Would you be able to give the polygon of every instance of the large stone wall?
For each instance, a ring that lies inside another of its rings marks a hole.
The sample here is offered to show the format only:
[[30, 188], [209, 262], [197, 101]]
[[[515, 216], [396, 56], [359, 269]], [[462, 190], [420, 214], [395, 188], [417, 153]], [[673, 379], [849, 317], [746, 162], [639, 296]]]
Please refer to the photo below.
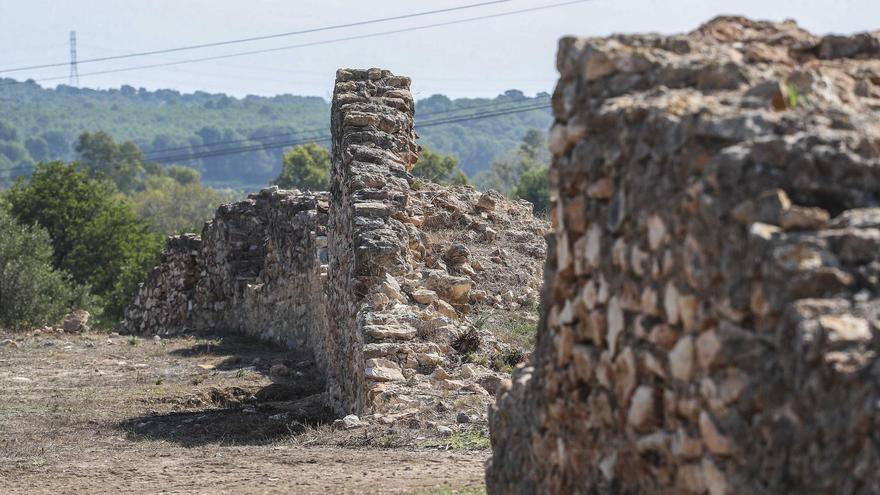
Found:
[[195, 331], [224, 333], [228, 332], [251, 335], [258, 339], [309, 352], [329, 385], [337, 379], [336, 368], [329, 365], [336, 353], [334, 346], [324, 338], [327, 331], [326, 295], [327, 273], [327, 193], [306, 193], [268, 188], [242, 201], [219, 207], [212, 221], [207, 222], [200, 237], [192, 234], [170, 237], [161, 263], [153, 270], [126, 311], [120, 330], [127, 333], [174, 335]]
[[153, 271], [127, 310], [121, 330], [131, 333], [150, 333], [170, 335], [199, 330], [223, 330], [249, 334], [293, 347], [316, 347], [312, 336], [323, 333], [318, 325], [326, 321], [323, 286], [326, 282], [327, 251], [326, 246], [327, 194], [285, 191], [270, 187], [243, 201], [222, 206], [217, 211], [213, 220], [207, 222], [200, 237], [192, 234], [169, 237], [162, 262]]
[[[523, 320], [540, 282], [547, 222], [533, 216], [528, 202], [506, 200], [495, 192], [482, 194], [469, 187], [448, 188], [415, 181], [409, 171], [420, 155], [414, 130], [414, 106], [407, 79], [379, 69], [361, 70], [341, 69], [337, 74], [331, 117], [333, 141], [330, 193], [306, 193], [269, 188], [238, 203], [222, 206], [200, 236], [189, 235], [170, 238], [163, 262], [154, 270], [127, 311], [122, 330], [135, 333], [175, 334], [191, 331], [238, 332], [312, 352], [325, 379], [327, 405], [340, 414], [355, 413], [368, 420], [455, 426], [462, 413], [482, 421], [507, 360], [522, 354], [467, 316], [475, 310]], [[467, 412], [455, 404], [470, 404]], [[467, 346], [455, 344], [466, 336]]]
[[739, 18], [718, 18], [686, 36], [626, 36], [561, 39], [557, 62], [560, 78], [552, 100], [556, 121], [551, 131], [554, 240], [549, 251], [539, 341], [530, 365], [520, 368], [490, 414], [494, 454], [487, 472], [489, 493], [692, 493], [697, 494], [880, 493], [880, 362], [880, 61], [880, 37], [874, 35], [815, 37], [791, 23], [761, 23]]
[[197, 294], [202, 272], [202, 242], [200, 236], [193, 234], [168, 237], [161, 262], [152, 271], [131, 304], [127, 307], [121, 330], [130, 333], [139, 333], [149, 331], [166, 335], [183, 333], [193, 328], [194, 302], [197, 298]]

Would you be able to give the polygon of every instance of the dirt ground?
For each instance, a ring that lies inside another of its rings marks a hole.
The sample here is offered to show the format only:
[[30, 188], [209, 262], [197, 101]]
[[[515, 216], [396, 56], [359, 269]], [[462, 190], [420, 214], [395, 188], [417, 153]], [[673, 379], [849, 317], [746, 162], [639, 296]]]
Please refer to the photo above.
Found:
[[[80, 493], [318, 493], [423, 494], [482, 493], [484, 463], [489, 454], [481, 442], [475, 450], [423, 436], [420, 431], [403, 431], [377, 426], [340, 432], [325, 422], [330, 419], [312, 393], [321, 389], [308, 358], [242, 341], [204, 337], [154, 340], [111, 335], [105, 333], [32, 335], [0, 333], [0, 494]], [[285, 364], [290, 373], [284, 379], [268, 375], [272, 364]]]

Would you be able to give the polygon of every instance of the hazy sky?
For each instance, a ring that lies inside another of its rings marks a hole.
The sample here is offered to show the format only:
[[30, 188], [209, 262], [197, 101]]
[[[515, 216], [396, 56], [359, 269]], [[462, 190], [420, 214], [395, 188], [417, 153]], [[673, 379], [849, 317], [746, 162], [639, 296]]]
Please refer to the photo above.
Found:
[[[353, 36], [557, 3], [564, 0], [511, 0], [504, 3], [442, 14], [244, 44], [111, 62], [79, 65], [82, 86], [105, 88], [128, 84], [138, 87], [225, 92], [240, 96], [248, 94], [271, 95], [281, 93], [328, 96], [337, 67], [382, 67], [413, 78], [413, 90], [418, 98], [441, 92], [453, 96], [493, 96], [513, 87], [527, 92], [552, 91], [556, 76], [554, 66], [556, 41], [562, 34], [605, 35], [615, 32], [684, 32], [719, 14], [740, 14], [755, 18], [778, 20], [792, 18], [816, 33], [880, 30], [880, 0], [596, 0], [543, 11], [396, 34], [200, 63], [90, 76], [90, 72]], [[374, 0], [0, 0], [0, 69], [69, 60], [68, 31], [77, 30], [79, 59], [285, 32], [476, 3], [482, 0]], [[67, 66], [37, 71], [0, 73], [0, 77], [44, 79], [62, 77], [40, 83], [51, 87], [66, 82]]]

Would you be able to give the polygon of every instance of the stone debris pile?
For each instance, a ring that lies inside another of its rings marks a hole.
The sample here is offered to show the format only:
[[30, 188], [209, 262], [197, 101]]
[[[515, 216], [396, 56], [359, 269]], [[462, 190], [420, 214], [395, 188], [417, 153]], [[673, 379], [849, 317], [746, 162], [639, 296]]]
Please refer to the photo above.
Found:
[[824, 493], [880, 493], [878, 353], [880, 326], [880, 34], [816, 37], [791, 22], [777, 24], [729, 17], [714, 19], [688, 35], [561, 39], [557, 60], [560, 79], [553, 96], [555, 119], [549, 144], [555, 159], [551, 171], [552, 224], [538, 344], [529, 364], [518, 369], [490, 414], [494, 454], [487, 472], [489, 493], [691, 493], [695, 494]]

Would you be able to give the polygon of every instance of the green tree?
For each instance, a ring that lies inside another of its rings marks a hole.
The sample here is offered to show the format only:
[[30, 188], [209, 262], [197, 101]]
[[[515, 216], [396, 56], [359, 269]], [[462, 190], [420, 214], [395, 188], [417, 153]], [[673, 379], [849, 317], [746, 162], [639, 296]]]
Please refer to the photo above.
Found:
[[144, 190], [133, 194], [132, 199], [139, 216], [149, 222], [155, 232], [168, 235], [189, 232], [200, 232], [204, 222], [212, 217], [217, 207], [226, 202], [233, 200], [232, 194], [201, 186], [196, 176], [196, 182], [180, 182], [177, 176], [171, 177], [154, 176], [146, 178]]
[[474, 179], [480, 189], [495, 189], [508, 196], [515, 196], [522, 176], [533, 170], [547, 167], [549, 162], [549, 154], [547, 150], [545, 134], [537, 129], [530, 129], [525, 134], [516, 150], [503, 157], [497, 159], [492, 162], [489, 169], [478, 174]]
[[175, 165], [164, 168], [164, 174], [171, 178], [177, 183], [181, 185], [189, 185], [193, 184], [198, 185], [201, 181], [201, 176], [199, 172], [193, 168]]
[[37, 225], [22, 225], [16, 222], [3, 205], [0, 205], [0, 251], [0, 327], [16, 329], [33, 327], [56, 322], [71, 309], [88, 305], [85, 289], [75, 287], [68, 274], [54, 269], [52, 265], [52, 246], [48, 233]]
[[451, 155], [444, 155], [434, 152], [427, 148], [423, 147], [419, 159], [412, 170], [412, 174], [416, 177], [440, 184], [468, 184], [467, 177], [459, 167], [457, 158]]
[[329, 186], [330, 156], [327, 149], [313, 142], [295, 147], [283, 155], [281, 174], [275, 179], [274, 184], [286, 189], [294, 188], [308, 190], [327, 190]]
[[14, 142], [19, 140], [20, 138], [18, 130], [11, 124], [6, 122], [0, 121], [0, 141], [5, 141]]
[[474, 177], [474, 181], [478, 189], [483, 190], [493, 189], [507, 196], [512, 194], [518, 183], [520, 173], [518, 164], [513, 158], [499, 158], [492, 161], [488, 170], [481, 171]]
[[50, 152], [48, 143], [43, 138], [37, 137], [35, 138], [28, 138], [25, 142], [25, 146], [33, 160], [41, 161], [49, 159]]
[[27, 151], [23, 146], [16, 142], [0, 142], [0, 154], [6, 157], [11, 162], [15, 163], [26, 159], [29, 155]]
[[529, 201], [533, 204], [533, 210], [535, 214], [543, 216], [549, 214], [549, 199], [548, 168], [543, 166], [538, 166], [528, 170], [521, 175], [517, 187], [514, 192], [515, 197]]
[[144, 158], [143, 154], [137, 145], [130, 141], [119, 144], [116, 143], [111, 135], [102, 131], [92, 133], [84, 133], [80, 135], [75, 148], [80, 158], [80, 162], [90, 173], [94, 177], [105, 177], [113, 181], [120, 190], [126, 192], [134, 190], [138, 185], [138, 179], [144, 168]]
[[521, 154], [525, 159], [530, 160], [539, 161], [545, 163], [549, 160], [549, 152], [544, 132], [538, 129], [533, 128], [526, 131], [519, 148]]
[[45, 159], [57, 159], [66, 158], [66, 156], [70, 150], [70, 143], [66, 138], [64, 133], [58, 130], [55, 130], [44, 133], [43, 137], [47, 144], [49, 149], [49, 156]]
[[38, 165], [29, 181], [19, 179], [7, 194], [12, 214], [23, 224], [39, 224], [48, 231], [54, 249], [53, 266], [70, 273], [76, 283], [90, 286], [109, 318], [119, 318], [137, 288], [137, 284], [144, 279], [147, 272], [156, 262], [162, 245], [162, 236], [152, 232], [147, 222], [137, 217], [130, 200], [118, 193], [111, 184], [91, 178], [74, 163], [69, 165], [58, 162]]

